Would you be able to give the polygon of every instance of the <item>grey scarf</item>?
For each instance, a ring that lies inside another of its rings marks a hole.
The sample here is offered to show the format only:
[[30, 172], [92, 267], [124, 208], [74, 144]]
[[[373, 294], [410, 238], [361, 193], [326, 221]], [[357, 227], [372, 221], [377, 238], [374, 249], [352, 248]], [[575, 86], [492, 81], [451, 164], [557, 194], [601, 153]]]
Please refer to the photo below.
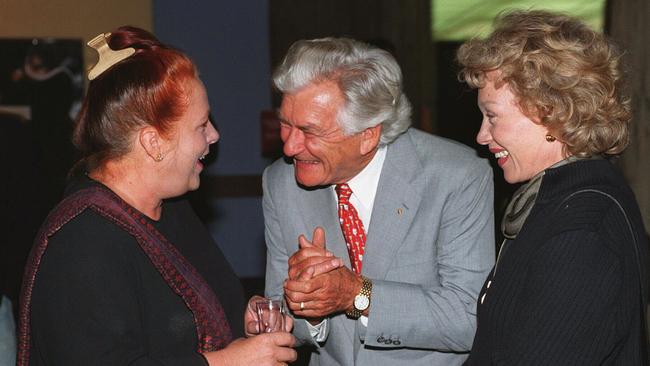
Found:
[[[531, 211], [534, 204], [546, 170], [543, 170], [522, 186], [515, 192], [512, 199], [507, 206], [501, 225], [501, 229], [503, 236], [507, 239], [515, 239]], [[555, 168], [582, 159], [574, 156], [571, 156], [556, 163], [549, 168]]]

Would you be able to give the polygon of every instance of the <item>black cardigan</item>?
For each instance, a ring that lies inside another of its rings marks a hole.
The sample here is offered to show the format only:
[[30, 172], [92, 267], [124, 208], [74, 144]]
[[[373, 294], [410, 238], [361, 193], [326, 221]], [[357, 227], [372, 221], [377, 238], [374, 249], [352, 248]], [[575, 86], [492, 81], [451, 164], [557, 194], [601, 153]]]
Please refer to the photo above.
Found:
[[[638, 266], [630, 231], [622, 213], [613, 200], [596, 193], [580, 193], [559, 206], [572, 193], [585, 188], [597, 189], [612, 195], [621, 203], [633, 226], [641, 255], [642, 278], [647, 279], [648, 257], [648, 243], [640, 213], [633, 194], [616, 168], [606, 160], [583, 160], [546, 171], [535, 205], [516, 239], [505, 243], [496, 267], [488, 278], [480, 294], [477, 315], [478, 326], [471, 354], [465, 365], [641, 365], [640, 355], [641, 313]], [[643, 280], [646, 293], [648, 282]]]
[[[44, 256], [34, 286], [31, 324], [32, 338], [31, 365], [206, 365], [205, 359], [197, 353], [197, 335], [193, 317], [181, 298], [173, 292], [131, 236], [93, 211], [86, 210], [66, 225], [52, 237]], [[235, 337], [243, 335], [244, 296], [241, 284], [222, 254], [187, 202], [183, 200], [168, 200], [163, 205], [162, 218], [153, 224], [185, 257], [202, 275], [218, 296]], [[94, 183], [85, 182], [79, 189]]]

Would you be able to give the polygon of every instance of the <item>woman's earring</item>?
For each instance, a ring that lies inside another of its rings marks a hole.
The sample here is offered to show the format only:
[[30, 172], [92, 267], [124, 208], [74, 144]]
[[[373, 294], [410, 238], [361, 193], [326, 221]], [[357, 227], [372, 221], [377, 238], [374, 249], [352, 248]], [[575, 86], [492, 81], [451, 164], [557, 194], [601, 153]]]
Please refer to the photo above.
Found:
[[546, 141], [550, 143], [551, 142], [557, 141], [555, 140], [557, 139], [553, 136], [549, 134], [547, 134], [546, 137]]
[[153, 159], [157, 162], [161, 162], [164, 158], [163, 154], [162, 153], [158, 153], [158, 155]]

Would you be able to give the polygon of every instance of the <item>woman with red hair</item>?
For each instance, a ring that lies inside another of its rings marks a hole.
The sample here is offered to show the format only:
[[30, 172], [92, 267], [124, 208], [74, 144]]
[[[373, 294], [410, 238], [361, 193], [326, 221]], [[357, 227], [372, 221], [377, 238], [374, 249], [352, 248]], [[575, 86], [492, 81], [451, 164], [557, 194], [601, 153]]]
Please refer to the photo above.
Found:
[[[205, 89], [191, 60], [182, 53], [162, 44], [150, 33], [134, 27], [121, 27], [114, 32], [100, 35], [88, 43], [99, 52], [99, 61], [89, 73], [90, 84], [74, 132], [74, 143], [83, 156], [75, 171], [86, 173], [69, 187], [67, 196], [50, 214], [41, 228], [28, 262], [23, 285], [19, 332], [18, 365], [276, 365], [295, 360], [293, 337], [286, 331], [234, 340], [244, 334], [243, 324], [245, 303], [240, 283], [220, 251], [185, 200], [177, 198], [199, 187], [202, 161], [219, 137], [209, 118], [209, 105]], [[254, 320], [247, 311], [246, 323]]]

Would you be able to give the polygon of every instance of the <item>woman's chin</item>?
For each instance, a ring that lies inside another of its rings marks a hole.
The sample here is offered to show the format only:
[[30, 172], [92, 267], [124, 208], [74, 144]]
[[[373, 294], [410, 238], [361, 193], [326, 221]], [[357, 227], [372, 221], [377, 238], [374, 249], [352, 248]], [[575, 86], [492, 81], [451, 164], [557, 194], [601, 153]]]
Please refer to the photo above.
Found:
[[200, 186], [200, 178], [197, 177], [196, 179], [189, 183], [187, 191], [193, 191], [197, 190]]
[[523, 181], [520, 177], [514, 174], [504, 171], [504, 179], [507, 183], [511, 184], [515, 184], [520, 183]]

